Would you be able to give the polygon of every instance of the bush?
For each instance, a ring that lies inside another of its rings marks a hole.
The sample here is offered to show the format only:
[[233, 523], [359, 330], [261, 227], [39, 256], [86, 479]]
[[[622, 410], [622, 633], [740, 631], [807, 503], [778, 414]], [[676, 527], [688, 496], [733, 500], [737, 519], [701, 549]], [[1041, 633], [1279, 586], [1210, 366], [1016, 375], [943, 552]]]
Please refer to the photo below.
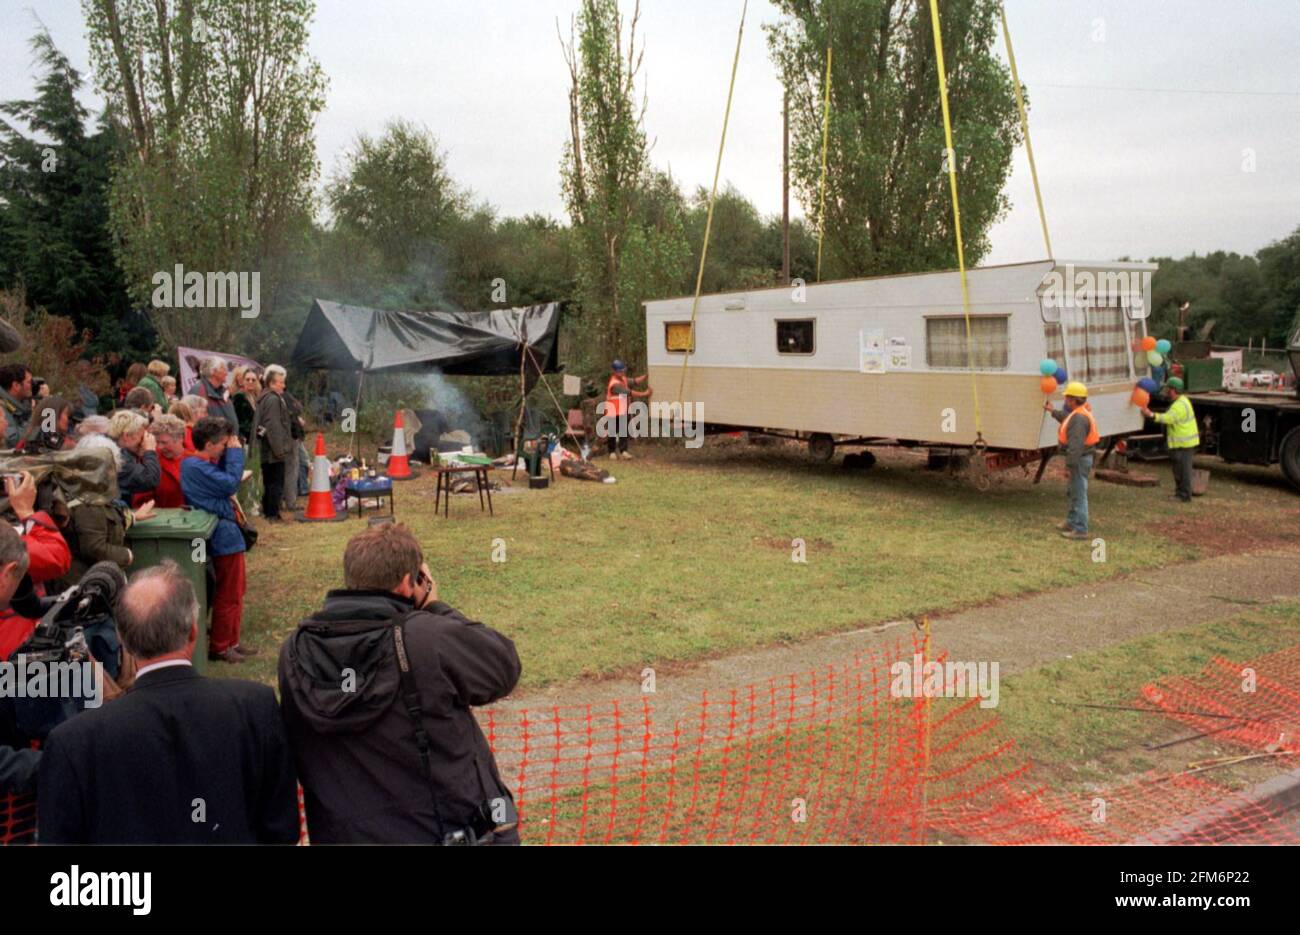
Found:
[[22, 340], [19, 350], [0, 358], [0, 363], [21, 362], [30, 369], [34, 377], [43, 378], [49, 384], [52, 394], [73, 398], [79, 386], [87, 386], [98, 396], [110, 393], [112, 387], [107, 368], [117, 363], [117, 355], [102, 357], [84, 357], [92, 339], [90, 330], [78, 331], [72, 319], [51, 314], [42, 307], [28, 308], [24, 289], [19, 287], [12, 290], [0, 290], [0, 316], [17, 330]]

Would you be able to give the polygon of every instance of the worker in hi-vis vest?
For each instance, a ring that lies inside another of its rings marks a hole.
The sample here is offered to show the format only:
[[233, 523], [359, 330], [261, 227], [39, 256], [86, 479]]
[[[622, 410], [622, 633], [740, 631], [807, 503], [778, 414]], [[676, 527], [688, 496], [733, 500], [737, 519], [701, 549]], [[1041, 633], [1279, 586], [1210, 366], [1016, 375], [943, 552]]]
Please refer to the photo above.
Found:
[[1069, 539], [1087, 539], [1089, 518], [1088, 497], [1088, 482], [1093, 466], [1095, 451], [1100, 439], [1095, 419], [1087, 400], [1088, 391], [1084, 384], [1072, 380], [1064, 389], [1064, 408], [1056, 411], [1048, 400], [1043, 407], [1059, 422], [1058, 441], [1065, 454], [1069, 478], [1067, 488], [1068, 513], [1065, 521], [1056, 525], [1061, 535]]
[[634, 390], [631, 385], [646, 382], [648, 375], [628, 378], [626, 363], [616, 358], [611, 365], [611, 375], [607, 384], [606, 404], [604, 413], [607, 430], [609, 458], [616, 459], [620, 456], [627, 461], [633, 458], [627, 449], [628, 441], [629, 401], [633, 398], [644, 398], [650, 396], [650, 389]]
[[1141, 410], [1145, 416], [1166, 426], [1166, 445], [1170, 456], [1176, 487], [1174, 496], [1181, 502], [1190, 502], [1192, 497], [1192, 482], [1195, 451], [1199, 444], [1198, 424], [1190, 399], [1183, 394], [1186, 385], [1180, 378], [1172, 377], [1166, 383], [1165, 387], [1172, 401], [1165, 413], [1154, 413], [1145, 407]]

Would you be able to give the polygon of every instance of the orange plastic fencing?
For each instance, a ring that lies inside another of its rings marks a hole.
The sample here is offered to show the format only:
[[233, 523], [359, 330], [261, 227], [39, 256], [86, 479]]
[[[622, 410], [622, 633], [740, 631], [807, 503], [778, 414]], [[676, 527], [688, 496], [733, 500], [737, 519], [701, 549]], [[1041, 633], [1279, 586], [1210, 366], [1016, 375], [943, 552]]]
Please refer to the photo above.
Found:
[[[1101, 844], [1150, 839], [1182, 843], [1300, 843], [1293, 825], [1266, 804], [1252, 802], [1198, 775], [1147, 776], [1121, 787], [1072, 795], [1050, 789], [979, 698], [900, 698], [890, 691], [894, 663], [913, 661], [920, 646], [899, 646], [891, 652], [860, 655], [842, 665], [704, 696], [671, 718], [657, 716], [654, 694], [631, 706], [624, 703], [481, 713], [480, 719], [519, 808], [523, 840], [541, 844], [624, 843], [1046, 843]], [[1232, 737], [1259, 743], [1276, 740], [1278, 725], [1294, 724], [1300, 690], [1300, 646], [1254, 662], [1259, 688], [1249, 700], [1220, 696], [1217, 708], [1238, 716]], [[1242, 667], [1219, 662], [1198, 679], [1174, 679], [1157, 690], [1160, 697], [1203, 704], [1221, 670], [1239, 673]], [[1240, 725], [1269, 724], [1267, 732]]]
[[[894, 691], [896, 665], [915, 662], [921, 645], [900, 643], [888, 651], [858, 655], [842, 664], [701, 696], [687, 703], [666, 694], [645, 694], [638, 701], [528, 709], [489, 709], [478, 713], [503, 777], [515, 794], [525, 844], [963, 843], [1017, 844], [1212, 843], [1300, 843], [1300, 821], [1196, 774], [1149, 775], [1113, 788], [1074, 794], [1054, 789], [1009, 737], [994, 709], [982, 707], [980, 697], [924, 698]], [[1141, 689], [1146, 704], [1211, 737], [1240, 744], [1246, 751], [1295, 751], [1300, 718], [1300, 652], [1300, 645], [1245, 664], [1216, 659], [1199, 676], [1167, 678]], [[0, 799], [0, 843], [30, 842], [35, 810], [31, 799]]]
[[36, 801], [33, 795], [0, 795], [0, 845], [34, 844], [36, 824]]
[[1148, 702], [1196, 731], [1258, 751], [1284, 751], [1300, 754], [1300, 646], [1294, 646], [1247, 663], [1235, 663], [1216, 656], [1199, 676], [1167, 678], [1143, 687], [1142, 696]]

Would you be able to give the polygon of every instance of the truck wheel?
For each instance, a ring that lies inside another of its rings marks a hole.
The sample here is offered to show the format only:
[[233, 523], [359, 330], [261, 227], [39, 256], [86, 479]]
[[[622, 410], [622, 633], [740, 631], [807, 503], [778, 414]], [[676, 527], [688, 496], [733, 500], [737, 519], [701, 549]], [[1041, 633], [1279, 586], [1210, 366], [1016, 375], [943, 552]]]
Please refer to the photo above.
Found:
[[808, 440], [808, 447], [810, 458], [817, 463], [825, 463], [830, 461], [833, 456], [835, 444], [833, 438], [827, 433], [813, 433]]
[[1290, 430], [1284, 438], [1280, 448], [1279, 460], [1283, 473], [1290, 483], [1300, 490], [1300, 426]]

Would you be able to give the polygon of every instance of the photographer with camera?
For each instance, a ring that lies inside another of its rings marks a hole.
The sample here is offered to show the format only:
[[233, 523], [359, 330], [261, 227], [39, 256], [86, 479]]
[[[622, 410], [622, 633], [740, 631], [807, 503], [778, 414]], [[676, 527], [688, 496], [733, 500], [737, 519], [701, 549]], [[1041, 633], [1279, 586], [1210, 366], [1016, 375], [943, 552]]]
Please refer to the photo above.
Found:
[[[34, 791], [37, 771], [41, 755], [39, 751], [31, 749], [25, 737], [20, 736], [10, 715], [9, 706], [0, 706], [0, 794], [28, 794]], [[29, 559], [27, 548], [16, 530], [6, 523], [0, 523], [0, 612], [11, 614], [11, 601], [22, 586], [28, 571]], [[0, 624], [0, 630], [7, 642], [12, 642], [12, 630], [15, 619], [24, 625], [28, 623], [24, 618], [14, 615]], [[30, 630], [29, 626], [22, 637], [0, 658], [7, 659], [13, 649], [22, 644]]]
[[115, 605], [117, 625], [123, 647], [138, 667], [134, 689], [110, 705], [85, 711], [55, 727], [46, 740], [39, 772], [38, 841], [43, 844], [84, 843], [295, 843], [300, 835], [294, 767], [273, 690], [251, 681], [204, 678], [194, 671], [191, 661], [200, 623], [195, 588], [172, 561], [137, 572]]
[[281, 647], [278, 670], [282, 710], [304, 790], [309, 834], [314, 843], [518, 844], [515, 806], [471, 709], [503, 698], [515, 687], [522, 669], [513, 643], [502, 634], [470, 620], [440, 600], [418, 541], [404, 525], [382, 524], [356, 534], [346, 545], [343, 561], [345, 590], [330, 590], [320, 611], [302, 623]]
[[50, 396], [39, 400], [25, 436], [20, 442], [18, 447], [26, 454], [40, 454], [65, 450], [73, 447], [74, 441], [69, 438], [73, 414], [73, 407], [70, 401], [58, 396]]
[[[39, 597], [44, 595], [46, 582], [53, 581], [68, 573], [72, 560], [70, 549], [51, 517], [45, 512], [35, 510], [37, 488], [31, 473], [4, 476], [4, 492], [18, 524], [17, 530], [28, 561], [26, 569], [29, 580], [26, 587]], [[28, 637], [36, 623], [35, 618], [21, 615], [8, 603], [14, 592], [8, 592], [0, 609], [0, 661], [9, 659]]]
[[150, 491], [157, 487], [161, 478], [160, 467], [156, 451], [156, 438], [148, 431], [149, 419], [136, 411], [126, 409], [116, 411], [110, 416], [107, 436], [119, 446], [118, 486], [120, 498], [130, 504], [136, 494]]

